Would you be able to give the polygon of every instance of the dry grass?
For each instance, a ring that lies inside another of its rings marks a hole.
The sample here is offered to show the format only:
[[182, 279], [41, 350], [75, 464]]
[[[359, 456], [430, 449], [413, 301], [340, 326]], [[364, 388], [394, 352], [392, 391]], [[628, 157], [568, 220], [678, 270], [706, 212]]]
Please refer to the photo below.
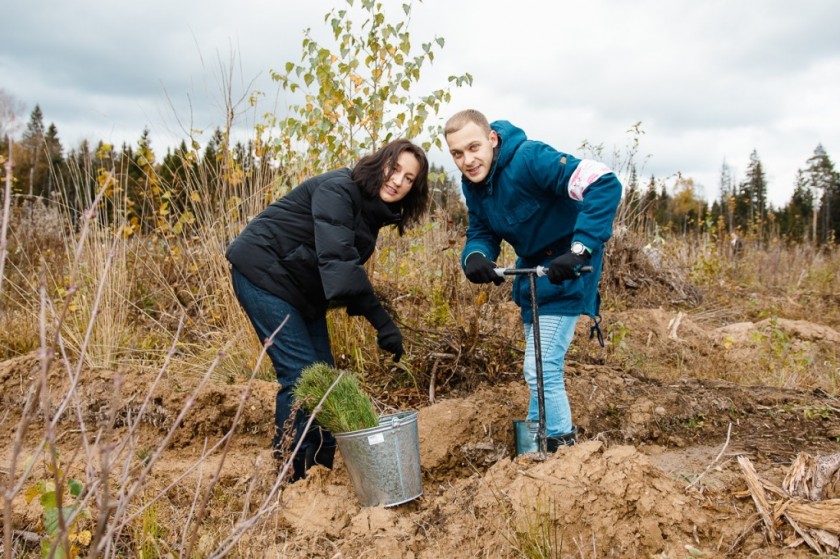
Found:
[[[232, 293], [223, 249], [243, 214], [254, 214], [273, 180], [253, 193], [236, 192], [236, 213], [221, 203], [212, 212], [206, 203], [210, 187], [200, 181], [217, 179], [197, 176], [187, 186], [194, 222], [179, 235], [121, 236], [118, 222], [105, 226], [92, 219], [88, 236], [79, 244], [78, 224], [71, 226], [70, 215], [51, 206], [20, 204], [15, 208], [0, 319], [0, 350], [4, 359], [36, 348], [39, 313], [39, 273], [45, 275], [49, 331], [66, 303], [61, 338], [70, 357], [84, 353], [86, 366], [154, 371], [168, 357], [172, 371], [199, 378], [225, 342], [230, 341], [230, 354], [214, 371], [214, 381], [240, 381], [250, 373], [261, 347]], [[362, 318], [350, 318], [340, 311], [331, 312], [329, 323], [338, 367], [359, 372], [366, 389], [384, 405], [433, 400], [445, 394], [473, 390], [478, 384], [517, 377], [522, 347], [518, 309], [508, 302], [508, 289], [473, 285], [464, 281], [458, 260], [464, 229], [439, 213], [403, 237], [385, 230], [368, 270], [379, 293], [403, 329], [409, 355], [397, 366], [375, 347], [375, 333]], [[638, 308], [674, 308], [706, 327], [772, 318], [811, 320], [836, 328], [840, 325], [840, 256], [836, 249], [774, 243], [762, 248], [749, 244], [738, 257], [727, 253], [727, 244], [710, 237], [651, 239], [622, 226], [608, 247], [606, 272], [601, 285], [605, 314]], [[777, 329], [769, 328], [755, 338], [754, 347], [764, 357], [762, 367], [774, 385], [837, 391], [836, 353], [819, 345], [794, 345]], [[672, 349], [662, 363], [676, 375], [720, 376], [733, 368], [710, 346]], [[627, 363], [650, 355], [649, 351], [622, 352], [611, 346], [612, 355]], [[609, 340], [633, 341], [620, 331], [625, 325], [605, 322]], [[173, 356], [167, 356], [174, 332], [182, 319], [185, 325]], [[262, 364], [259, 377], [274, 378], [269, 364]], [[733, 380], [758, 382], [757, 371]], [[507, 246], [500, 261], [514, 261]]]
[[[836, 292], [840, 285], [840, 257], [835, 247], [816, 248], [774, 242], [762, 248], [750, 244], [738, 255], [729, 254], [727, 245], [709, 237], [666, 239], [647, 244], [636, 235], [627, 235], [611, 243], [604, 282], [607, 338], [607, 355], [623, 366], [666, 381], [686, 377], [726, 380], [748, 385], [762, 384], [804, 390], [820, 389], [832, 394], [840, 394], [840, 357], [836, 340], [840, 317]], [[754, 324], [735, 337], [715, 333], [720, 329], [735, 323]], [[799, 326], [789, 321], [806, 321]]]

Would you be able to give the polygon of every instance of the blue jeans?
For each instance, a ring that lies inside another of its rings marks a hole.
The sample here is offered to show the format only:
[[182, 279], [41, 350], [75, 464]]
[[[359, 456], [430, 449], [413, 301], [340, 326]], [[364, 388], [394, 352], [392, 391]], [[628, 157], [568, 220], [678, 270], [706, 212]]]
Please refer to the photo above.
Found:
[[[296, 445], [309, 417], [299, 408], [293, 419], [287, 424], [292, 415], [293, 389], [303, 369], [316, 362], [322, 362], [334, 367], [335, 363], [331, 350], [326, 317], [306, 321], [294, 306], [277, 296], [253, 284], [235, 268], [231, 268], [232, 282], [235, 295], [254, 328], [260, 341], [266, 341], [282, 322], [288, 317], [284, 326], [274, 335], [273, 342], [267, 349], [267, 353], [274, 367], [280, 387], [276, 395], [274, 448], [276, 456], [280, 458], [285, 435], [293, 435], [291, 449]], [[301, 447], [301, 455], [313, 454], [323, 447], [335, 448], [335, 440], [328, 431], [318, 428], [310, 431]]]
[[[565, 355], [571, 343], [578, 317], [570, 316], [549, 315], [539, 317], [541, 350], [543, 366], [543, 379], [546, 415], [546, 436], [556, 437], [572, 432], [572, 418], [564, 378], [564, 365]], [[536, 422], [539, 418], [538, 395], [533, 329], [533, 324], [527, 323], [525, 327], [526, 350], [523, 369], [525, 380], [530, 390], [530, 399], [527, 420]]]

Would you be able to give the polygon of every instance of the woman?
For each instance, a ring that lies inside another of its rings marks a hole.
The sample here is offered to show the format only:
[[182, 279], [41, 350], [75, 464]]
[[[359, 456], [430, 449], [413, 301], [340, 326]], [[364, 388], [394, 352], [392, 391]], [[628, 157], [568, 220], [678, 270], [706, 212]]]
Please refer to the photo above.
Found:
[[[328, 306], [345, 306], [349, 315], [363, 315], [376, 330], [379, 347], [393, 354], [394, 361], [399, 361], [404, 351], [401, 333], [376, 296], [363, 265], [373, 253], [380, 228], [395, 224], [400, 235], [421, 218], [428, 205], [428, 161], [423, 150], [407, 140], [400, 139], [359, 160], [354, 169], [342, 168], [306, 180], [255, 217], [227, 249], [226, 256], [232, 265], [232, 281], [235, 294], [261, 341], [274, 337], [267, 351], [280, 384], [276, 399], [274, 448], [276, 457], [282, 460], [284, 435], [293, 435], [293, 449], [307, 421], [306, 415], [298, 409], [292, 418], [293, 389], [302, 369], [318, 361], [334, 366], [327, 326], [326, 314]], [[293, 462], [293, 480], [305, 477], [305, 471], [315, 463], [331, 468], [335, 449], [335, 441], [331, 434], [320, 428], [310, 430]]]

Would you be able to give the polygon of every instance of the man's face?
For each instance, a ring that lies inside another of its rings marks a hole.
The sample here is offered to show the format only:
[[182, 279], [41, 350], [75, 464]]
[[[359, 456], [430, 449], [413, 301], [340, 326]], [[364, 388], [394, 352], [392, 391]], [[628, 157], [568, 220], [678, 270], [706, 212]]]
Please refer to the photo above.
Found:
[[480, 126], [472, 122], [470, 122], [459, 130], [448, 134], [446, 138], [450, 153], [457, 167], [470, 182], [479, 183], [485, 179], [490, 171], [493, 160], [493, 151], [498, 143], [498, 136], [495, 131], [486, 132], [482, 130]]

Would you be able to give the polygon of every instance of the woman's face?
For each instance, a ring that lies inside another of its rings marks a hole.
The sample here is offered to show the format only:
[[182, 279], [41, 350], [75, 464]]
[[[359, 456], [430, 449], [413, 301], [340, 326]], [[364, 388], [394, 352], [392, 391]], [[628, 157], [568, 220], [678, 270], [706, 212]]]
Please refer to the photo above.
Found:
[[379, 194], [381, 199], [387, 203], [397, 202], [401, 200], [409, 193], [420, 170], [420, 163], [414, 154], [408, 151], [404, 151], [398, 156], [395, 167], [392, 171], [387, 165], [384, 170], [385, 181], [380, 188]]

